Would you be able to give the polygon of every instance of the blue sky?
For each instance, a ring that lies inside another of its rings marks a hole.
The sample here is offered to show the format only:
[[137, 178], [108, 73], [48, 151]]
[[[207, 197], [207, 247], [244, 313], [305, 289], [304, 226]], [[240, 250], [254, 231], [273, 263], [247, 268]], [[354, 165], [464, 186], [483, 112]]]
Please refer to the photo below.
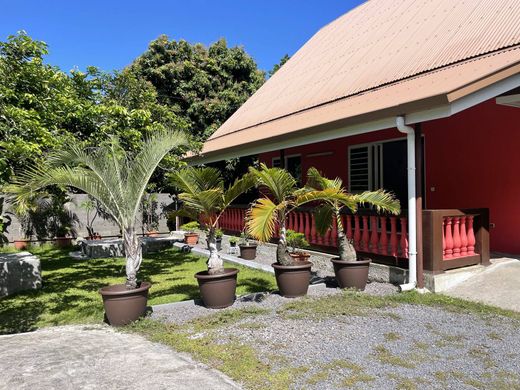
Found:
[[25, 30], [34, 38], [47, 42], [50, 47], [50, 54], [46, 61], [67, 71], [76, 66], [82, 69], [91, 64], [107, 71], [124, 67], [145, 50], [149, 42], [162, 34], [167, 34], [172, 39], [185, 39], [191, 42], [211, 43], [222, 37], [226, 38], [229, 45], [242, 45], [264, 70], [268, 70], [285, 54], [292, 54], [320, 28], [362, 2], [358, 0], [202, 0], [167, 1], [107, 0], [72, 1], [56, 0], [0, 0], [0, 40], [5, 40], [7, 36], [19, 30]]

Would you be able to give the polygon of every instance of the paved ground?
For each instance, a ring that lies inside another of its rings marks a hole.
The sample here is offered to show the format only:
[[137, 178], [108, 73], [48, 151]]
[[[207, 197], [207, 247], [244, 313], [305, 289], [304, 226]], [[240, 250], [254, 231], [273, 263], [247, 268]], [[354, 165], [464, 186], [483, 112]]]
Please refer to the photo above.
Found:
[[169, 348], [160, 344], [150, 342], [137, 335], [120, 333], [106, 326], [67, 326], [43, 329], [35, 332], [4, 336], [0, 336], [0, 389], [165, 389], [179, 388], [186, 389], [234, 389], [240, 388], [220, 373], [196, 362], [184, 355], [175, 352]]
[[490, 266], [484, 271], [476, 275], [443, 293], [452, 296], [484, 303], [510, 310], [520, 311], [520, 260], [514, 259], [496, 259], [494, 264]]

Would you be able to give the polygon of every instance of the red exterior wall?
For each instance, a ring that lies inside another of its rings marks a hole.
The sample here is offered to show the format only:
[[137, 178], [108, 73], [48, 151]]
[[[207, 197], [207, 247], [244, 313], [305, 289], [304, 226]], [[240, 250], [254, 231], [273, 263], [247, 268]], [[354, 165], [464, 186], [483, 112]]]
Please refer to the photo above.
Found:
[[[448, 118], [423, 123], [423, 131], [425, 139], [425, 166], [426, 208], [475, 208], [486, 207], [490, 209], [490, 221], [495, 226], [491, 230], [491, 250], [502, 252], [520, 254], [520, 109], [497, 105], [493, 99]], [[382, 131], [304, 146], [285, 150], [285, 155], [302, 154], [302, 172], [305, 173], [309, 167], [314, 166], [330, 177], [340, 176], [347, 184], [348, 174], [348, 146], [364, 143], [404, 137], [395, 128]], [[270, 165], [272, 158], [280, 155], [277, 151], [259, 155], [260, 160]], [[312, 157], [308, 154], [333, 152], [329, 155]]]

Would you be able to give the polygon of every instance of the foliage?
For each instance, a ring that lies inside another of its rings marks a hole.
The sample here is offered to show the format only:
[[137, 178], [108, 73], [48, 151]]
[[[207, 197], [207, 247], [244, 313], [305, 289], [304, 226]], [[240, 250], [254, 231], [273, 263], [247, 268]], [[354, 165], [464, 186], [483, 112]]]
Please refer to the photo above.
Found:
[[291, 57], [287, 54], [285, 54], [281, 59], [279, 63], [275, 64], [271, 70], [268, 73], [269, 78], [273, 76], [290, 58]]
[[229, 243], [232, 245], [236, 245], [239, 241], [239, 238], [234, 236], [231, 236], [229, 239]]
[[180, 226], [180, 229], [187, 232], [193, 232], [200, 229], [200, 226], [198, 222], [196, 221], [191, 221], [187, 223]]
[[369, 205], [375, 208], [377, 212], [387, 212], [398, 215], [400, 211], [399, 201], [390, 193], [383, 190], [371, 191], [367, 191], [360, 194], [352, 194], [347, 192], [340, 178], [330, 179], [323, 177], [316, 168], [311, 167], [308, 171], [308, 179], [304, 190], [308, 198], [322, 202], [315, 213], [316, 225], [318, 232], [323, 235], [335, 222], [337, 226], [338, 242], [340, 259], [348, 261], [356, 261], [357, 257], [352, 243], [346, 238], [345, 229], [340, 215], [343, 210], [346, 209], [353, 213], [357, 212], [358, 205]]
[[8, 239], [5, 233], [9, 233], [8, 230], [12, 220], [11, 216], [6, 212], [4, 210], [4, 205], [5, 201], [4, 197], [0, 197], [0, 247], [4, 246], [3, 245], [8, 243]]
[[222, 238], [224, 234], [223, 230], [218, 228], [216, 229], [215, 230], [215, 237], [218, 239], [222, 239]]
[[245, 175], [226, 188], [224, 182], [223, 178], [219, 170], [209, 167], [203, 168], [187, 168], [170, 175], [170, 179], [173, 185], [184, 192], [179, 194], [179, 198], [183, 203], [179, 214], [185, 215], [195, 219], [201, 220], [204, 226], [208, 231], [208, 247], [210, 254], [208, 261], [208, 273], [220, 273], [224, 272], [223, 263], [216, 249], [215, 234], [220, 218], [226, 210], [236, 198], [254, 186], [255, 182], [255, 178], [249, 174]]
[[306, 248], [310, 246], [303, 233], [301, 233], [288, 229], [286, 233], [286, 237], [287, 245], [292, 248], [292, 252], [296, 252], [298, 247], [300, 249]]
[[[135, 152], [141, 148], [144, 140], [154, 132], [172, 128], [186, 129], [188, 124], [168, 107], [159, 103], [156, 90], [151, 83], [126, 70], [111, 74], [102, 72], [94, 67], [88, 67], [86, 71], [72, 70], [69, 75], [43, 61], [49, 50], [44, 42], [34, 40], [23, 31], [15, 35], [9, 36], [6, 42], [0, 42], [0, 184], [8, 181], [14, 174], [42, 162], [46, 153], [55, 149], [59, 149], [72, 142], [77, 142], [85, 147], [109, 144], [112, 136], [118, 136], [123, 147], [127, 150]], [[161, 164], [173, 170], [179, 166], [179, 160], [169, 155]], [[161, 177], [154, 177], [153, 181], [160, 183]]]
[[[103, 323], [103, 304], [98, 292], [100, 287], [116, 283], [125, 273], [125, 260], [120, 258], [108, 258], [79, 260], [68, 257], [68, 251], [57, 249], [49, 245], [40, 247], [35, 247], [30, 250], [41, 259], [42, 275], [45, 284], [44, 288], [33, 292], [20, 293], [10, 297], [2, 298], [0, 306], [0, 334], [31, 331], [39, 327], [72, 324]], [[205, 259], [194, 255], [181, 253], [175, 250], [170, 250], [159, 253], [144, 255], [141, 272], [142, 276], [153, 283], [148, 302], [152, 305], [195, 299], [201, 295], [192, 275], [204, 266]], [[264, 291], [271, 291], [276, 288], [273, 276], [261, 271], [233, 265], [240, 269], [237, 285], [237, 294], [245, 294]]]
[[169, 40], [167, 36], [162, 35], [149, 44], [147, 51], [137, 58], [127, 70], [152, 83], [157, 91], [160, 104], [168, 106], [173, 112], [181, 117], [188, 123], [190, 130], [197, 140], [204, 141], [248, 99], [264, 82], [264, 73], [257, 69], [256, 62], [240, 47], [229, 47], [223, 38], [206, 48], [201, 44], [193, 45], [183, 40]]
[[72, 144], [49, 155], [43, 164], [29, 169], [17, 178], [8, 190], [12, 193], [16, 204], [21, 208], [38, 191], [51, 185], [67, 186], [81, 190], [98, 200], [119, 226], [123, 233], [124, 248], [127, 260], [127, 287], [132, 288], [138, 286], [136, 277], [142, 258], [141, 247], [135, 231], [136, 217], [150, 178], [165, 155], [174, 149], [186, 144], [187, 140], [184, 134], [178, 131], [167, 131], [156, 133], [148, 138], [139, 152], [131, 153], [122, 148], [118, 138], [113, 137], [110, 144], [106, 146], [87, 150], [76, 144]]
[[100, 202], [96, 199], [89, 195], [88, 194], [88, 198], [79, 205], [86, 211], [86, 221], [85, 225], [90, 239], [95, 239], [100, 237], [99, 233], [95, 232], [94, 227], [94, 222], [98, 216], [105, 220], [113, 219], [112, 218], [103, 207]]

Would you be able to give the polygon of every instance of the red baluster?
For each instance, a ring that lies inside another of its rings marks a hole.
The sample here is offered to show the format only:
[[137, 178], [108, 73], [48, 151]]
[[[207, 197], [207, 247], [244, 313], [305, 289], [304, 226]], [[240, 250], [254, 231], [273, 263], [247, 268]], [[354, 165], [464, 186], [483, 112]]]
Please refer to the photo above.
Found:
[[293, 225], [293, 229], [295, 232], [299, 232], [299, 219], [298, 214], [295, 210], [292, 214], [293, 214], [293, 221], [294, 219]]
[[305, 234], [305, 228], [304, 217], [304, 213], [302, 212], [298, 212], [299, 220], [299, 232]]
[[445, 258], [448, 259], [453, 257], [453, 247], [452, 226], [452, 218], [450, 217], [445, 217], [445, 239], [446, 243]]
[[241, 212], [241, 229], [242, 231], [245, 227], [246, 212], [245, 209], [242, 209]]
[[331, 230], [329, 227], [326, 232], [324, 237], [323, 244], [327, 246], [331, 246]]
[[445, 258], [446, 254], [446, 242], [445, 227], [446, 225], [445, 220], [443, 217], [442, 228], [442, 243], [443, 255], [443, 259]]
[[311, 243], [313, 243], [313, 244], [317, 242], [317, 235], [315, 223], [315, 218], [314, 214], [311, 214], [311, 230], [310, 228]]
[[383, 216], [381, 218], [380, 216], [381, 225], [380, 246], [380, 251], [379, 253], [383, 255], [387, 255], [388, 253], [388, 241], [386, 221], [387, 221], [387, 217]]
[[345, 219], [346, 219], [346, 233], [347, 237], [349, 240], [353, 240], [352, 224], [351, 221], [352, 217], [349, 215], [347, 215]]
[[460, 227], [460, 217], [454, 217], [453, 220], [453, 257], [460, 257], [461, 249]]
[[368, 216], [362, 216], [363, 225], [363, 229], [361, 243], [361, 251], [368, 251], [369, 241], [369, 231], [368, 220]]
[[370, 227], [371, 231], [370, 240], [370, 251], [373, 253], [378, 253], [379, 251], [378, 245], [379, 243], [377, 216], [371, 216], [370, 219]]
[[333, 218], [332, 221], [332, 229], [331, 236], [332, 246], [338, 246], [338, 223], [336, 220], [336, 218]]
[[468, 243], [467, 248], [467, 254], [470, 255], [474, 255], [475, 253], [475, 249], [476, 239], [474, 234], [474, 230], [473, 226], [474, 216], [470, 215], [468, 215], [466, 220], [467, 234]]
[[390, 247], [391, 251], [390, 254], [395, 257], [399, 256], [398, 255], [398, 247], [397, 226], [397, 218], [395, 217], [390, 217], [391, 232], [390, 235]]
[[460, 234], [461, 246], [460, 255], [463, 256], [467, 256], [467, 250], [468, 240], [466, 230], [466, 221], [467, 217], [463, 215], [460, 219]]
[[308, 212], [304, 212], [305, 222], [305, 229], [304, 233], [307, 240], [307, 241], [311, 242], [311, 237], [310, 218], [310, 213]]
[[360, 223], [360, 219], [358, 215], [355, 215], [354, 218], [354, 225], [355, 223], [354, 230], [354, 246], [356, 250], [359, 250], [361, 246], [360, 245], [361, 236]]
[[407, 223], [407, 218], [403, 217], [400, 218], [401, 226], [401, 237], [400, 239], [401, 253], [403, 257], [407, 258], [409, 257], [408, 248], [408, 244]]

